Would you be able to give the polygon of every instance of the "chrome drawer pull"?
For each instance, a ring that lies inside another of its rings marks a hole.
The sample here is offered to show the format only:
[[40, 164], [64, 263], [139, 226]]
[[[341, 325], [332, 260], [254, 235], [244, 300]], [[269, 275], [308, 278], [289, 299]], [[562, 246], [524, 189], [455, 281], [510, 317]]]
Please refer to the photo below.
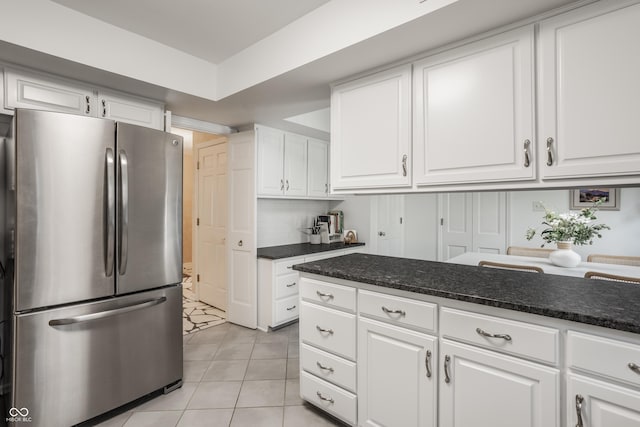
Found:
[[640, 366], [632, 362], [631, 361], [628, 365], [629, 369], [630, 369], [634, 372], [638, 374], [640, 374]]
[[296, 308], [296, 305], [294, 305], [285, 309], [288, 311], [290, 311]]
[[325, 329], [321, 327], [318, 325], [316, 325], [317, 330], [322, 333], [327, 333], [331, 335], [333, 335], [334, 331], [331, 329]]
[[394, 310], [389, 309], [384, 306], [381, 307], [381, 308], [383, 312], [384, 312], [389, 315], [392, 314], [399, 314], [401, 318], [402, 317], [406, 316], [406, 312], [402, 310], [398, 309]]
[[575, 398], [575, 405], [577, 417], [577, 422], [576, 427], [584, 427], [581, 410], [584, 399], [580, 394], [577, 394]]
[[296, 285], [296, 282], [292, 282], [291, 284], [287, 284], [286, 287], [292, 287]]
[[324, 366], [319, 362], [317, 362], [317, 365], [320, 369], [328, 371], [332, 373], [334, 372], [334, 369], [332, 367], [328, 367]]
[[426, 377], [429, 378], [432, 376], [431, 365], [431, 360], [432, 352], [429, 350], [427, 350], [425, 359]]
[[512, 341], [512, 339], [510, 335], [506, 334], [493, 334], [486, 332], [480, 328], [476, 328], [476, 332], [480, 335], [486, 337], [503, 339], [507, 341]]
[[322, 298], [334, 299], [332, 298], [334, 298], [333, 294], [320, 292], [321, 291], [316, 291], [317, 295]]
[[317, 395], [321, 400], [326, 401], [330, 403], [334, 403], [334, 399], [332, 397], [328, 397], [328, 398], [323, 396], [319, 391], [317, 391]]
[[449, 370], [450, 361], [451, 359], [449, 355], [445, 355], [444, 368], [445, 379], [445, 383], [450, 383], [451, 379], [450, 377]]

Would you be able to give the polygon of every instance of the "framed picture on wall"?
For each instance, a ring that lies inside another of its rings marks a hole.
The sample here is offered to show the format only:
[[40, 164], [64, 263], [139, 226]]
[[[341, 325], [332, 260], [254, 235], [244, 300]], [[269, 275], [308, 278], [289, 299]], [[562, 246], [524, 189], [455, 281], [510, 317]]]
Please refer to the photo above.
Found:
[[620, 210], [620, 188], [613, 188], [603, 187], [601, 188], [582, 188], [570, 190], [570, 210], [577, 210], [593, 206], [594, 202], [604, 199], [604, 202], [599, 207], [600, 210]]

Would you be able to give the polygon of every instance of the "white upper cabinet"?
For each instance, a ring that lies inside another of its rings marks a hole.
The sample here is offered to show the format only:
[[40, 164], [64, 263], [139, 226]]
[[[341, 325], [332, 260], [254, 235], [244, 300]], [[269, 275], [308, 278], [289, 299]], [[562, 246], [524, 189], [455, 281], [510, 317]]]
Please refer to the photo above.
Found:
[[331, 103], [331, 180], [332, 190], [375, 188], [410, 187], [411, 181], [411, 65], [404, 65], [399, 67], [353, 81], [334, 86], [332, 90]]
[[137, 97], [122, 93], [89, 87], [79, 83], [35, 72], [5, 68], [4, 72], [5, 108], [10, 109], [21, 108], [36, 109], [103, 118], [163, 130], [164, 126], [164, 105], [158, 102]]
[[152, 128], [162, 130], [164, 129], [164, 108], [163, 104], [120, 94], [108, 91], [98, 91], [98, 117], [119, 121]]
[[299, 135], [285, 133], [284, 140], [285, 144], [284, 147], [284, 194], [290, 196], [307, 196], [307, 138]]
[[640, 173], [640, 66], [640, 4], [627, 2], [607, 2], [604, 7], [597, 3], [541, 22], [540, 30], [539, 57], [540, 61], [539, 114], [539, 155], [543, 179], [636, 175]]
[[536, 177], [533, 154], [534, 102], [534, 29], [532, 25], [456, 48], [414, 63], [413, 81], [414, 89], [414, 184], [427, 185], [505, 181], [510, 180], [531, 180]]
[[258, 167], [257, 166], [258, 180], [258, 195], [283, 195], [285, 187], [284, 178], [284, 132], [278, 130], [256, 125], [257, 139]]
[[92, 88], [68, 81], [30, 72], [14, 70], [10, 68], [5, 68], [5, 107], [9, 109], [22, 108], [37, 109], [96, 117], [96, 99]]
[[328, 142], [309, 138], [307, 147], [308, 151], [308, 168], [307, 195], [310, 197], [322, 198], [328, 196], [328, 169], [329, 147]]

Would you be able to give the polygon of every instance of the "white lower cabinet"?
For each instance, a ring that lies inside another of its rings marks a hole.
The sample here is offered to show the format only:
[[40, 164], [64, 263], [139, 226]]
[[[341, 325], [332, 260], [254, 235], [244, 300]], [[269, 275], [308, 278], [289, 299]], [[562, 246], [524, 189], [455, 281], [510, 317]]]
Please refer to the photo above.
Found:
[[547, 427], [560, 426], [560, 392], [559, 387], [560, 375], [559, 370], [516, 358], [462, 344], [455, 343], [444, 339], [440, 344], [440, 362], [442, 369], [440, 377], [440, 425], [450, 427], [464, 427], [468, 426], [485, 427]]
[[437, 377], [436, 372], [437, 338], [421, 333], [361, 317], [358, 321], [358, 415], [359, 425], [364, 426], [408, 427], [412, 426], [437, 427]]
[[[355, 376], [356, 370], [356, 310], [355, 288], [332, 283], [328, 289], [322, 281], [303, 278], [301, 282], [302, 288], [300, 306], [300, 394], [302, 398], [338, 418], [351, 425], [357, 425], [357, 400]], [[311, 295], [324, 295], [323, 299], [317, 300], [309, 299]], [[335, 305], [334, 294], [339, 295], [340, 305]]]

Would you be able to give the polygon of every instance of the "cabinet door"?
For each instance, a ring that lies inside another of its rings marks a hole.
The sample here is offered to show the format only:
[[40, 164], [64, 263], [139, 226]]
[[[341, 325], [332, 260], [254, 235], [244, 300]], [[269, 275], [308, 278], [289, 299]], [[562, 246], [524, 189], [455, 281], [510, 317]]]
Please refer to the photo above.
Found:
[[414, 64], [414, 180], [417, 185], [432, 185], [444, 183], [497, 182], [508, 180], [530, 180], [536, 177], [532, 158], [533, 142], [533, 77], [534, 33], [533, 26], [528, 26], [430, 57]]
[[325, 141], [309, 139], [307, 147], [308, 151], [307, 173], [308, 171], [307, 194], [309, 197], [322, 198], [328, 196], [328, 170], [329, 144]]
[[436, 370], [437, 338], [416, 332], [368, 319], [360, 318], [358, 322], [358, 415], [359, 425], [366, 426], [406, 427], [415, 426], [437, 426], [437, 381]]
[[284, 132], [278, 130], [260, 126], [256, 126], [257, 137], [258, 159], [257, 171], [258, 175], [257, 181], [258, 185], [257, 191], [258, 195], [283, 195], [285, 187], [284, 178]]
[[298, 135], [286, 133], [284, 139], [284, 177], [285, 185], [284, 194], [290, 196], [306, 196], [307, 192], [307, 138]]
[[68, 113], [80, 115], [96, 117], [96, 98], [91, 88], [73, 84], [63, 80], [26, 72], [5, 68], [5, 106], [12, 109], [17, 108], [25, 108]]
[[558, 370], [515, 358], [448, 341], [442, 339], [440, 362], [442, 369], [440, 377], [440, 425], [451, 427], [481, 426], [502, 427], [547, 427], [560, 426], [560, 404], [559, 375]]
[[407, 187], [411, 185], [410, 167], [411, 163], [411, 65], [406, 65], [354, 81], [335, 86], [332, 91], [331, 106], [331, 180], [333, 189], [346, 189], [400, 187]]
[[598, 3], [543, 21], [540, 26], [540, 62], [539, 119], [540, 155], [543, 178], [593, 177], [619, 175], [637, 175], [640, 170], [640, 145], [637, 137], [640, 133], [640, 56], [637, 51], [640, 38], [640, 5], [627, 2], [609, 2], [604, 10]]
[[[567, 425], [581, 427], [640, 427], [640, 393], [637, 391], [590, 379], [576, 375], [569, 374], [567, 378]], [[578, 422], [581, 417], [582, 423]]]
[[152, 128], [160, 130], [164, 130], [164, 106], [160, 103], [129, 96], [123, 95], [113, 92], [101, 91], [98, 95], [99, 104], [98, 107], [98, 116], [104, 118], [113, 120]]

